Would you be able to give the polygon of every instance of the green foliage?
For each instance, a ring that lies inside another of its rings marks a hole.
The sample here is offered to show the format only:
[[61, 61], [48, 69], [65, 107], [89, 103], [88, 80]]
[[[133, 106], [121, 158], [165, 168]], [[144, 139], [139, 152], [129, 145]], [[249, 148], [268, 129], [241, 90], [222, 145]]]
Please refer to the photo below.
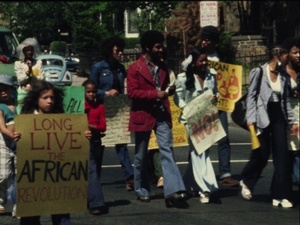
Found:
[[51, 50], [52, 54], [56, 54], [64, 56], [66, 55], [66, 52], [67, 46], [66, 42], [62, 41], [54, 41], [50, 43], [50, 52]]
[[132, 49], [136, 47], [136, 45], [140, 43], [140, 39], [138, 38], [126, 38], [125, 40], [126, 44], [125, 48]]
[[233, 63], [235, 56], [235, 49], [232, 47], [231, 42], [231, 38], [234, 33], [228, 32], [222, 32], [220, 38], [220, 40], [217, 47], [219, 52], [221, 54], [224, 61], [229, 63]]
[[76, 45], [76, 52], [95, 52], [100, 51], [100, 48], [102, 40], [109, 35], [109, 34], [110, 33], [97, 23], [95, 22], [90, 18], [84, 18], [82, 19], [83, 23], [77, 24], [74, 25], [74, 30], [76, 30], [76, 35], [74, 38]]
[[[99, 52], [102, 41], [108, 37], [114, 35], [124, 35], [124, 24], [123, 17], [125, 9], [135, 9], [139, 7], [145, 11], [139, 22], [140, 31], [144, 31], [150, 29], [149, 24], [153, 24], [152, 29], [164, 29], [164, 19], [169, 17], [172, 9], [177, 3], [177, 1], [172, 2], [166, 1], [128, 1], [127, 2], [116, 1], [49, 1], [45, 2], [39, 1], [21, 1], [17, 2], [0, 2], [0, 12], [2, 12], [5, 20], [9, 22], [9, 26], [16, 35], [20, 42], [29, 37], [34, 37], [38, 40], [40, 45], [48, 45], [52, 42], [61, 40], [74, 45], [76, 52]], [[130, 40], [127, 46], [131, 47], [136, 45], [134, 40]], [[68, 33], [68, 36], [61, 36], [61, 33]], [[151, 11], [151, 17], [145, 19]]]
[[139, 15], [136, 16], [137, 20], [135, 21], [136, 25], [138, 28], [139, 33], [142, 33], [150, 29], [163, 30], [164, 30], [165, 26], [165, 20], [171, 16], [172, 9], [174, 9], [178, 2], [179, 1], [134, 1], [134, 5], [135, 7], [139, 7], [142, 11]]
[[[9, 2], [9, 4], [5, 3], [4, 6], [4, 18], [8, 21], [10, 21], [10, 26], [12, 30], [18, 37], [19, 41], [23, 41], [25, 39], [29, 37], [35, 37], [41, 45], [48, 44], [54, 40], [58, 40], [59, 36], [58, 29], [62, 29], [64, 26], [68, 26], [68, 22], [71, 19], [66, 16], [64, 5], [64, 2], [29, 2]], [[45, 12], [47, 12], [47, 14], [52, 16], [46, 16]]]
[[[134, 1], [135, 5], [136, 6], [138, 7], [149, 14], [150, 12], [154, 13], [161, 19], [165, 19], [170, 17], [171, 15], [172, 9], [174, 9], [179, 3], [179, 1]], [[132, 0], [131, 2], [133, 2]]]

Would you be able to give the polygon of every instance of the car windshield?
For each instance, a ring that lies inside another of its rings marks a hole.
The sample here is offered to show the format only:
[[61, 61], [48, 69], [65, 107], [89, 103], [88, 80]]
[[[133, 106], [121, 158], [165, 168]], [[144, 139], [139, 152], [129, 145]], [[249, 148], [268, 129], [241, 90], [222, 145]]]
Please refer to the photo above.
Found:
[[16, 53], [16, 49], [18, 45], [18, 44], [12, 33], [6, 32], [2, 32], [4, 33], [0, 33], [0, 55], [2, 55], [3, 54], [8, 56], [9, 57], [17, 57]]
[[43, 66], [63, 66], [63, 61], [59, 59], [42, 59], [42, 62]]

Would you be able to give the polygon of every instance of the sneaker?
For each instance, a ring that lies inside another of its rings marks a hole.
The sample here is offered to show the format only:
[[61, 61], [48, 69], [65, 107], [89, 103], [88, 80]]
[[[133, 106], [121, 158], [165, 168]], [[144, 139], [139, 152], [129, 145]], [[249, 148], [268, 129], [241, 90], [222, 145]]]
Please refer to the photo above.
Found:
[[12, 218], [16, 218], [16, 204], [13, 205], [12, 214]]
[[0, 213], [4, 213], [6, 211], [5, 207], [0, 204]]
[[12, 218], [15, 218], [20, 220], [21, 218], [22, 217], [17, 217], [16, 214], [16, 204], [13, 205], [12, 214]]
[[207, 192], [203, 192], [205, 193], [199, 192], [200, 200], [201, 203], [205, 204], [209, 203], [210, 200], [209, 195], [211, 193]]
[[252, 198], [252, 194], [249, 188], [244, 184], [243, 180], [241, 180], [240, 183], [241, 189], [242, 187], [241, 193], [242, 197], [247, 200], [251, 200]]
[[220, 182], [222, 186], [228, 187], [232, 187], [239, 186], [239, 181], [234, 179], [231, 177], [224, 177], [226, 178], [222, 178]]
[[275, 206], [279, 207], [280, 206], [283, 208], [292, 208], [293, 206], [293, 205], [289, 200], [285, 199], [280, 200], [278, 199], [273, 199], [272, 201], [272, 205]]
[[157, 182], [157, 186], [158, 188], [162, 188], [164, 184], [164, 182], [163, 177], [160, 177]]
[[97, 216], [108, 213], [108, 210], [106, 206], [103, 206], [99, 207], [90, 209], [90, 214], [96, 216]]
[[134, 183], [133, 179], [130, 179], [126, 181], [125, 186], [126, 190], [128, 191], [132, 191], [134, 188]]

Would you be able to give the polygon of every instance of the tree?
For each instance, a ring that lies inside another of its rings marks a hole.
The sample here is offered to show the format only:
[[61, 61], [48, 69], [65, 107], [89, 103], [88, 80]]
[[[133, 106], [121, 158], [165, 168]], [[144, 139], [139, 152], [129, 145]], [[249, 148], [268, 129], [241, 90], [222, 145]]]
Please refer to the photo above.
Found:
[[[75, 45], [77, 52], [82, 51], [99, 52], [102, 40], [111, 35], [124, 35], [124, 11], [127, 9], [135, 9], [139, 8], [143, 11], [136, 21], [140, 34], [149, 28], [165, 31], [169, 45], [169, 52], [179, 54], [186, 54], [189, 50], [191, 46], [197, 45], [198, 35], [200, 30], [199, 23], [199, 1], [97, 1], [32, 1], [6, 2], [0, 2], [0, 13], [3, 13], [5, 20], [9, 22], [10, 27], [20, 41], [28, 37], [36, 37], [41, 45], [48, 45], [53, 41], [61, 40]], [[289, 36], [294, 36], [298, 26], [299, 30], [299, 10], [294, 10], [299, 8], [299, 1], [219, 1], [220, 9], [232, 6], [232, 4], [237, 4], [240, 22], [240, 29], [239, 34], [261, 34], [267, 37], [270, 43], [280, 41]], [[61, 36], [61, 33], [68, 33], [68, 36]], [[152, 27], [148, 26], [152, 23]]]
[[171, 44], [171, 46], [175, 46], [169, 51], [178, 54], [182, 54], [185, 56], [187, 52], [193, 48], [196, 44], [199, 39], [200, 26], [199, 23], [199, 6], [197, 1], [191, 1], [177, 6], [177, 8], [172, 10], [172, 16], [166, 20], [167, 33], [169, 41], [173, 43], [177, 41], [179, 46], [183, 48], [176, 48], [177, 45]]
[[[35, 36], [41, 45], [48, 45], [53, 41], [57, 41], [61, 39], [70, 43], [76, 44], [76, 51], [99, 51], [101, 41], [111, 35], [124, 33], [123, 20], [119, 22], [122, 26], [122, 31], [119, 25], [112, 24], [113, 19], [113, 15], [115, 12], [120, 16], [124, 11], [120, 11], [120, 7], [115, 7], [112, 11], [113, 5], [118, 2], [61, 2], [27, 2], [0, 2], [0, 5], [3, 11], [4, 17], [7, 21], [10, 21], [12, 31], [17, 34], [19, 41], [21, 41], [28, 37]], [[67, 37], [61, 36], [61, 33], [68, 33]]]
[[66, 14], [64, 10], [64, 2], [27, 2], [9, 2], [1, 3], [1, 7], [3, 10], [4, 18], [8, 21], [10, 21], [10, 27], [13, 32], [17, 34], [19, 41], [22, 41], [28, 37], [34, 37], [38, 40], [41, 45], [49, 44], [53, 40], [59, 40], [59, 34], [58, 29], [62, 30], [66, 27], [70, 27], [69, 23], [63, 21], [70, 21], [70, 19], [66, 17]]

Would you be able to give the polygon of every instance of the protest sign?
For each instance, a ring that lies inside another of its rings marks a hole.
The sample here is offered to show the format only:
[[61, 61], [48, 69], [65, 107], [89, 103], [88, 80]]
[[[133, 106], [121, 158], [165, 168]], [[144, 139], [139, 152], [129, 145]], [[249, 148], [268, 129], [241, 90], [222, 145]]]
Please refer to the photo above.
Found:
[[219, 95], [217, 106], [218, 109], [223, 111], [232, 112], [234, 108], [234, 103], [241, 97], [242, 91], [242, 71], [243, 69], [241, 65], [235, 65], [221, 62], [213, 61], [209, 61], [209, 68], [210, 68], [214, 69], [217, 73], [217, 84]]
[[131, 143], [131, 135], [128, 129], [131, 100], [129, 99], [127, 95], [121, 94], [122, 95], [105, 97], [104, 99], [105, 113], [106, 117], [107, 129], [105, 133], [106, 134], [102, 139], [102, 144], [107, 146], [110, 145], [120, 144]]
[[227, 136], [222, 126], [218, 116], [218, 110], [216, 106], [212, 104], [211, 100], [213, 95], [212, 91], [213, 90], [209, 89], [204, 92], [190, 102], [184, 107], [183, 114], [187, 121], [189, 127], [191, 140], [198, 154], [202, 153], [209, 148], [216, 142], [225, 136]]
[[[57, 87], [64, 90], [64, 98], [63, 102], [64, 106], [64, 110], [66, 114], [83, 114], [84, 112], [84, 106], [85, 96], [84, 87], [82, 86], [65, 86], [61, 87]], [[26, 91], [22, 89], [18, 89], [17, 94], [17, 101], [18, 103], [16, 109], [16, 113], [19, 114], [21, 110], [23, 100], [27, 94], [27, 91]]]
[[17, 155], [18, 159], [17, 168], [17, 216], [27, 216], [57, 214], [65, 213], [82, 212], [87, 211], [87, 199], [89, 146], [89, 142], [84, 135], [84, 131], [88, 128], [86, 114], [21, 114], [15, 116], [15, 126], [17, 131], [21, 133], [21, 138], [17, 143]]
[[[174, 101], [173, 100], [173, 96], [170, 96], [169, 99], [171, 111], [173, 128], [172, 127], [173, 141], [173, 147], [187, 146], [188, 144], [186, 132], [185, 128], [183, 124], [179, 122], [179, 118], [181, 113], [181, 109], [175, 105]], [[148, 148], [148, 150], [154, 149], [158, 149], [158, 145], [154, 131], [152, 131], [150, 137]]]
[[85, 91], [85, 90], [83, 86], [66, 86], [64, 87], [60, 87], [63, 88], [65, 94], [64, 99], [64, 110], [66, 114], [83, 114], [84, 112]]

